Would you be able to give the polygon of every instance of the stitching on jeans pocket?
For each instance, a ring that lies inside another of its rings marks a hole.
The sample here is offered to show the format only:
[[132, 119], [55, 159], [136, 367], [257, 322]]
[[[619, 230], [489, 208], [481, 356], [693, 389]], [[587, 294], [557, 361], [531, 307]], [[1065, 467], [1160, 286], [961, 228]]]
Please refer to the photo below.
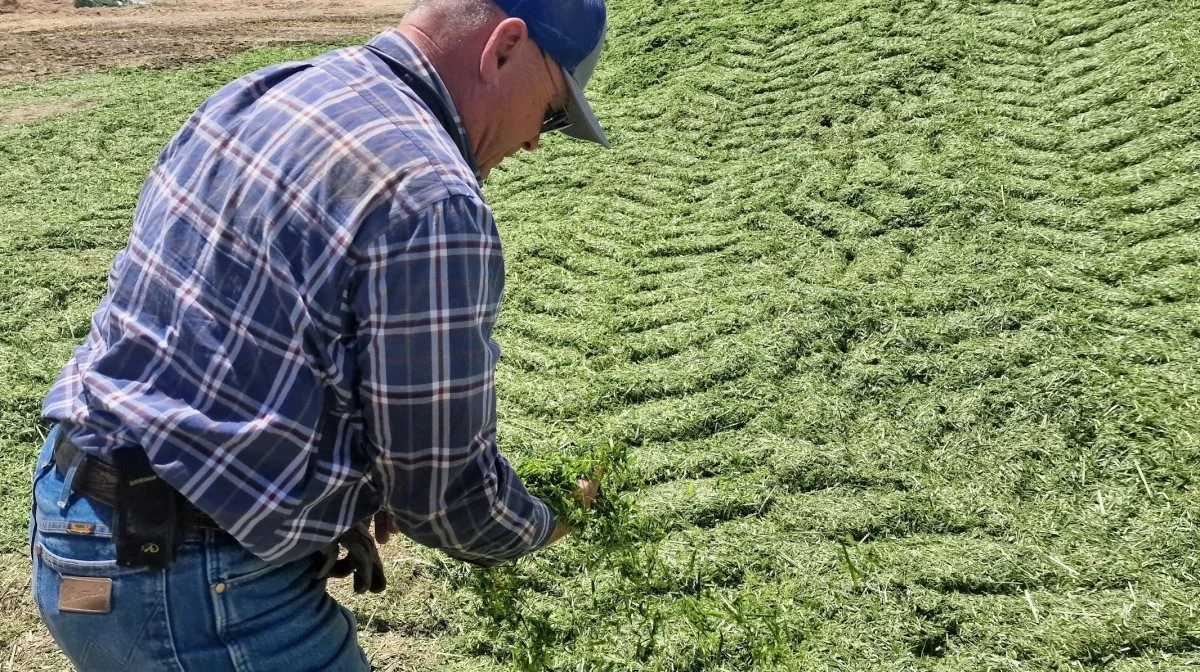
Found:
[[142, 568], [127, 568], [119, 566], [115, 560], [83, 561], [66, 558], [47, 550], [44, 546], [39, 544], [34, 550], [46, 567], [61, 575], [66, 574], [89, 577], [111, 577], [142, 571]]
[[[107, 641], [90, 638], [84, 648], [82, 667], [87, 670], [96, 667], [103, 669], [146, 669], [146, 657], [151, 654], [142, 646], [150, 632], [154, 623], [161, 618], [163, 607], [161, 602], [156, 602], [154, 608], [150, 610], [135, 639], [126, 645], [123, 655], [119, 656], [109, 649]], [[97, 655], [103, 656], [97, 661]]]
[[221, 582], [231, 586], [241, 584], [256, 579], [280, 568], [280, 566], [268, 564], [243, 574], [235, 574], [221, 579]]

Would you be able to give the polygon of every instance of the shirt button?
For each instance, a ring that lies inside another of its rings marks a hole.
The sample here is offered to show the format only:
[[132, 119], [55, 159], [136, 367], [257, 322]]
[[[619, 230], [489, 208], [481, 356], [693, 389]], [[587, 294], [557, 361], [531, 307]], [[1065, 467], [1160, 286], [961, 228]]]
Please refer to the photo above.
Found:
[[213, 590], [218, 594], [225, 592], [227, 586], [223, 583], [219, 583], [214, 586]]

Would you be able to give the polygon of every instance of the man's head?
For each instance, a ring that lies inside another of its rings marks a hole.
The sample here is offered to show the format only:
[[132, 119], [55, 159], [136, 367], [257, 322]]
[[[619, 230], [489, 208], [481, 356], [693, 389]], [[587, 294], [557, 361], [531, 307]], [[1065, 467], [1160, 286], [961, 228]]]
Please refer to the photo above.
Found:
[[464, 122], [484, 177], [502, 160], [522, 149], [535, 150], [542, 132], [560, 129], [570, 135], [607, 145], [607, 141], [581, 91], [594, 68], [602, 46], [606, 27], [604, 0], [417, 0], [410, 8], [400, 29], [423, 49], [443, 79]]

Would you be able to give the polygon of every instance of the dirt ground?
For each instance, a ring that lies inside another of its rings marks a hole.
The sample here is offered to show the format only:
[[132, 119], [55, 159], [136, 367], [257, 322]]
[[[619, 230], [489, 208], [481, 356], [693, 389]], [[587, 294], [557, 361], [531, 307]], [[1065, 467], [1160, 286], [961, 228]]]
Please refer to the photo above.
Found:
[[167, 0], [137, 7], [76, 9], [69, 0], [0, 0], [0, 86], [21, 81], [119, 67], [164, 67], [216, 58], [259, 45], [309, 42], [374, 33], [398, 22], [409, 0], [342, 0], [320, 3], [295, 0]]

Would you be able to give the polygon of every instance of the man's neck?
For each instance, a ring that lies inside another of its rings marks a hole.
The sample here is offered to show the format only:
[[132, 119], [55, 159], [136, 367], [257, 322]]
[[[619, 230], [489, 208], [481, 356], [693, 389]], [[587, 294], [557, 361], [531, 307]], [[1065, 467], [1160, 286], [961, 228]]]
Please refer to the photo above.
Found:
[[475, 141], [474, 132], [475, 120], [473, 114], [476, 102], [471, 98], [472, 78], [477, 75], [478, 64], [467, 62], [460, 50], [438, 38], [434, 33], [410, 22], [398, 27], [399, 32], [411, 41], [429, 61], [444, 85], [473, 145]]
[[439, 71], [444, 67], [441, 63], [447, 60], [445, 51], [432, 36], [418, 26], [411, 24], [402, 24], [396, 29], [403, 35], [411, 41]]

